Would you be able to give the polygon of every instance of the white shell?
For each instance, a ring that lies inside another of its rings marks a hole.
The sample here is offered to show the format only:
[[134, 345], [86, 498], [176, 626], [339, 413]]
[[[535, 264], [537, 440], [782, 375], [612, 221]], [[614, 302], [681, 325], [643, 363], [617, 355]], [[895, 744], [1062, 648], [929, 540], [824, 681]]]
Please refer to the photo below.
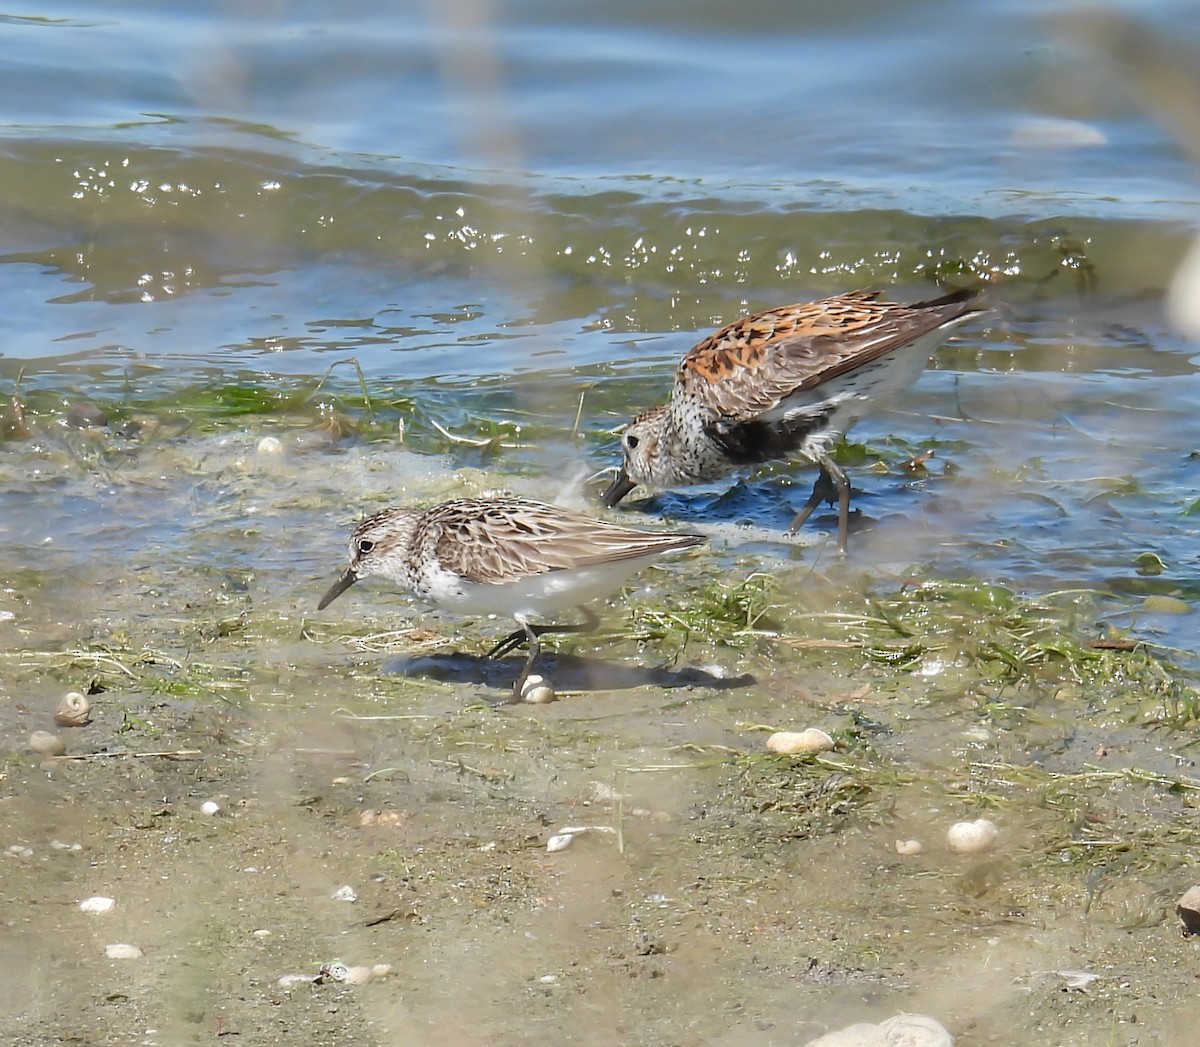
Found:
[[92, 896], [80, 902], [80, 908], [83, 912], [95, 914], [106, 913], [110, 911], [115, 905], [115, 901], [113, 898], [101, 896]]
[[349, 885], [345, 885], [333, 891], [331, 898], [336, 901], [353, 902], [357, 901], [357, 894], [354, 888]]
[[809, 728], [802, 731], [778, 731], [769, 736], [765, 744], [767, 751], [772, 753], [794, 755], [832, 751], [835, 747], [835, 742], [829, 734], [817, 728]]
[[136, 959], [141, 958], [144, 954], [142, 950], [135, 945], [123, 943], [108, 944], [105, 948], [105, 954], [108, 959]]
[[256, 449], [256, 453], [260, 456], [265, 457], [279, 457], [283, 455], [285, 451], [284, 442], [273, 436], [264, 436], [259, 442]]
[[807, 1043], [804, 1047], [954, 1047], [954, 1039], [941, 1023], [929, 1016], [912, 1014], [899, 1014], [876, 1025], [860, 1023], [827, 1033]]
[[40, 730], [31, 733], [29, 740], [29, 746], [36, 753], [46, 756], [58, 756], [66, 753], [66, 744], [62, 738], [48, 731]]
[[844, 1028], [829, 1032], [807, 1043], [803, 1047], [887, 1047], [883, 1033], [878, 1025], [866, 1023], [858, 1023]]
[[1183, 925], [1183, 934], [1188, 935], [1200, 934], [1200, 886], [1193, 886], [1182, 895], [1177, 903], [1176, 911]]
[[211, 800], [209, 800], [202, 803], [200, 807], [200, 811], [203, 815], [210, 816], [216, 815], [221, 809], [219, 804]]
[[616, 835], [616, 829], [611, 826], [597, 825], [585, 826], [565, 826], [556, 833], [550, 836], [547, 841], [547, 852], [552, 853], [563, 850], [570, 846], [576, 836], [589, 832]]
[[935, 1019], [926, 1015], [901, 1013], [880, 1023], [879, 1028], [883, 1031], [887, 1047], [954, 1047], [954, 1039], [947, 1029]]
[[530, 704], [547, 704], [557, 700], [556, 692], [546, 678], [536, 674], [532, 674], [524, 682], [521, 689], [521, 701]]
[[91, 706], [90, 700], [79, 691], [70, 691], [58, 703], [54, 716], [55, 721], [59, 726], [70, 727], [82, 726], [89, 722]]
[[970, 822], [959, 822], [952, 825], [947, 831], [946, 839], [948, 848], [955, 854], [973, 854], [987, 852], [995, 846], [999, 835], [998, 827], [987, 818], [980, 818]]
[[895, 840], [895, 849], [897, 853], [902, 856], [912, 856], [919, 855], [923, 850], [923, 845], [919, 840], [913, 839], [907, 840]]

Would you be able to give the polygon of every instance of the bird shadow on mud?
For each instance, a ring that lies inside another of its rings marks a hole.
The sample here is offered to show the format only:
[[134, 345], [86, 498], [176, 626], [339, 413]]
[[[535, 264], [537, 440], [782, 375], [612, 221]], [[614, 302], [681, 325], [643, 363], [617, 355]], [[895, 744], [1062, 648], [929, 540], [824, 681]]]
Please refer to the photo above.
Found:
[[[671, 668], [635, 666], [624, 662], [562, 654], [546, 653], [539, 658], [533, 670], [552, 680], [555, 689], [562, 691], [618, 690], [647, 686], [664, 688], [701, 687], [719, 690], [751, 686], [757, 681], [750, 672], [727, 678], [697, 667]], [[404, 656], [387, 659], [380, 668], [383, 672], [453, 683], [482, 684], [505, 692], [501, 699], [507, 701], [514, 681], [525, 663], [524, 656], [496, 659], [463, 653]]]

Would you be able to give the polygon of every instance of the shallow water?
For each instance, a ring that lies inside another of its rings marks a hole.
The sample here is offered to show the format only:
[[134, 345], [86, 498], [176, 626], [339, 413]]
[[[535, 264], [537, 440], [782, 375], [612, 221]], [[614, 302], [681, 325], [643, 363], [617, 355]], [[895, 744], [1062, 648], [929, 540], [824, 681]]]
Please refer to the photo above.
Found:
[[[0, 357], [0, 710], [12, 753], [5, 789], [10, 839], [35, 851], [3, 888], [22, 935], [4, 950], [25, 971], [69, 954], [81, 978], [102, 980], [115, 1012], [30, 975], [9, 990], [1, 1012], [13, 1042], [42, 1043], [64, 1021], [87, 1042], [190, 1042], [236, 1011], [246, 1042], [339, 1041], [525, 1042], [532, 1035], [631, 1042], [799, 1042], [837, 1024], [926, 1008], [967, 1044], [1006, 1041], [1014, 983], [1034, 997], [1022, 1044], [1119, 1042], [1135, 1010], [1146, 1042], [1177, 1043], [1188, 963], [1161, 912], [1187, 885], [1190, 747], [1196, 586], [1197, 350], [1164, 313], [1163, 298], [1200, 216], [1200, 166], [1097, 56], [1044, 4], [856, 3], [828, 9], [761, 1], [726, 5], [515, 3], [288, 5], [61, 5], [39, 17], [0, 17], [0, 256], [6, 333]], [[354, 519], [384, 503], [506, 488], [545, 498], [616, 461], [615, 425], [664, 396], [676, 360], [699, 336], [747, 311], [870, 285], [908, 300], [981, 283], [990, 311], [941, 348], [916, 386], [853, 431], [842, 451], [862, 514], [847, 566], [834, 561], [824, 510], [795, 541], [779, 534], [809, 491], [812, 472], [792, 465], [631, 505], [632, 518], [710, 529], [711, 549], [643, 577], [600, 636], [547, 663], [564, 700], [543, 710], [491, 710], [506, 671], [471, 659], [505, 623], [454, 621], [373, 586], [316, 615]], [[22, 748], [65, 688], [100, 687], [98, 726], [70, 733], [71, 752], [198, 747], [199, 764], [106, 760], [47, 771]], [[401, 979], [331, 998], [286, 996], [287, 1030], [259, 1020], [279, 973], [353, 952], [405, 966]], [[1003, 822], [1005, 850], [969, 870], [940, 853], [904, 867], [892, 839], [982, 811]], [[421, 945], [348, 926], [327, 896], [345, 878], [415, 896]], [[592, 780], [630, 792], [631, 844], [543, 855], [549, 828], [593, 815]], [[838, 736], [846, 766], [763, 767], [760, 726], [818, 722]], [[771, 575], [760, 636], [730, 618], [705, 631], [705, 610], [755, 574]], [[1161, 670], [1113, 655], [1093, 672], [1079, 645], [1114, 628], [1177, 651]], [[910, 600], [922, 578], [1008, 586], [1024, 610]], [[1188, 54], [1200, 41], [1191, 3], [1114, 4]], [[99, 931], [60, 914], [106, 887], [143, 900], [136, 919]], [[1080, 966], [1141, 972], [1064, 1002], [1055, 969]], [[140, 935], [156, 956], [145, 975], [102, 960], [104, 940]], [[400, 840], [357, 832], [363, 806], [402, 809]], [[242, 814], [209, 825], [188, 812], [213, 793]], [[83, 863], [47, 849], [55, 831], [84, 840]], [[480, 1010], [466, 1016], [447, 986], [464, 981]], [[107, 413], [107, 426], [75, 427], [87, 403]], [[212, 898], [191, 895], [190, 866], [212, 880]], [[244, 877], [247, 866], [270, 868], [270, 888]], [[1092, 767], [1153, 776], [1110, 781]]]

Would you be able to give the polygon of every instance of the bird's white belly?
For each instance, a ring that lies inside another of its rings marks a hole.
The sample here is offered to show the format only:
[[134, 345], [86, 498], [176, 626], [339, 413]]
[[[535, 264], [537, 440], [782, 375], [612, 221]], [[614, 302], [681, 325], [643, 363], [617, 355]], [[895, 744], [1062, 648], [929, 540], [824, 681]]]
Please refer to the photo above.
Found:
[[640, 569], [659, 557], [658, 552], [652, 556], [587, 567], [552, 571], [501, 584], [460, 581], [455, 592], [445, 592], [432, 599], [441, 606], [463, 613], [531, 617], [546, 616], [601, 599], [621, 586]]

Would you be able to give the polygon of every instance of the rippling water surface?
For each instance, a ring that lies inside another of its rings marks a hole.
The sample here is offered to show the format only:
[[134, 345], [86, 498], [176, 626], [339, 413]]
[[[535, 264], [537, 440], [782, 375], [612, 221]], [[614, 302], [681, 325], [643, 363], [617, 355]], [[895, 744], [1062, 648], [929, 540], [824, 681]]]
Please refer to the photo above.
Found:
[[[1196, 169], [1169, 133], [1144, 114], [1113, 72], [1033, 4], [861, 3], [830, 11], [799, 4], [689, 5], [687, 19], [666, 5], [365, 4], [330, 14], [322, 4], [65, 7], [0, 23], [11, 73], [1, 89], [5, 344], [0, 348], [0, 379], [49, 433], [66, 403], [91, 398], [119, 415], [167, 404], [196, 388], [240, 381], [296, 396], [334, 364], [352, 359], [401, 424], [407, 409], [466, 436], [541, 420], [570, 433], [571, 454], [595, 468], [613, 461], [612, 425], [665, 394], [673, 361], [703, 332], [749, 310], [868, 285], [913, 298], [941, 284], [988, 283], [992, 313], [943, 350], [916, 389], [851, 435], [857, 440], [941, 448], [907, 494], [894, 477], [860, 478], [871, 516], [918, 517], [922, 541], [899, 554], [1031, 584], [1118, 582], [1147, 549], [1164, 556], [1173, 583], [1191, 587], [1196, 383], [1193, 346], [1169, 330], [1159, 303], [1200, 211]], [[783, 521], [795, 499], [779, 479], [734, 492], [732, 518]], [[1131, 5], [1150, 25], [1196, 43], [1200, 24], [1188, 4]], [[494, 469], [553, 473], [565, 448], [555, 440], [492, 458]], [[680, 515], [721, 514], [722, 503], [673, 494], [658, 504]], [[357, 371], [337, 367], [322, 389], [358, 391]], [[31, 446], [10, 440], [4, 453], [19, 474]], [[10, 520], [25, 483], [7, 480]], [[408, 445], [423, 451], [421, 426]]]

